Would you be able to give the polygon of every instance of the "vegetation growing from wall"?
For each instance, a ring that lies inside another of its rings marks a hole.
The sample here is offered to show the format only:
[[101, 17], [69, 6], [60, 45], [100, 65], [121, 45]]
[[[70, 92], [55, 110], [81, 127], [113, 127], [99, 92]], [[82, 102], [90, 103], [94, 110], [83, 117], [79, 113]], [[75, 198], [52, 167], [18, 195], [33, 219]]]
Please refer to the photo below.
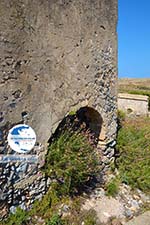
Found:
[[111, 179], [106, 185], [105, 190], [106, 188], [106, 195], [109, 196], [115, 197], [118, 193], [119, 191], [119, 179], [118, 181], [115, 177], [115, 179]]
[[16, 212], [15, 214], [11, 214], [8, 218], [6, 222], [1, 222], [2, 225], [19, 225], [26, 224], [27, 221], [29, 216], [28, 216], [27, 212], [21, 209], [22, 208], [17, 208]]
[[[17, 209], [16, 214], [11, 214], [7, 220], [8, 221], [3, 222], [3, 225], [7, 225], [38, 224], [38, 220], [40, 220], [47, 225], [57, 225], [72, 224], [72, 222], [75, 224], [79, 224], [79, 221], [84, 221], [84, 225], [90, 225], [95, 224], [96, 217], [94, 212], [80, 212], [81, 196], [77, 197], [77, 194], [81, 193], [82, 190], [87, 183], [98, 173], [100, 169], [99, 164], [99, 157], [92, 143], [89, 142], [89, 132], [81, 132], [81, 130], [77, 130], [75, 131], [71, 129], [67, 131], [63, 129], [61, 133], [55, 138], [48, 148], [48, 152], [46, 158], [46, 162], [43, 171], [46, 175], [51, 178], [52, 182], [47, 194], [43, 197], [41, 201], [35, 201], [31, 210], [26, 212], [19, 208]], [[72, 214], [65, 218], [61, 218], [63, 210], [63, 205], [68, 205]], [[76, 196], [74, 199], [74, 195]]]
[[98, 156], [95, 149], [88, 141], [87, 137], [78, 131], [74, 132], [70, 130], [63, 133], [50, 145], [48, 149], [48, 153], [46, 157], [46, 162], [44, 170], [47, 176], [51, 177], [56, 179], [58, 183], [58, 190], [60, 194], [73, 194], [78, 192], [85, 183], [89, 181], [92, 177], [96, 175], [99, 170], [99, 163]]
[[[10, 215], [6, 221], [2, 222], [2, 225], [32, 225], [36, 224], [55, 225], [71, 225], [69, 224], [80, 225], [83, 221], [85, 225], [95, 225], [97, 217], [95, 211], [91, 210], [87, 211], [85, 210], [81, 211], [81, 206], [84, 200], [84, 199], [81, 195], [72, 197], [68, 196], [58, 196], [58, 194], [55, 188], [55, 185], [52, 185], [47, 193], [42, 199], [43, 200], [34, 202], [32, 209], [29, 211], [25, 211], [19, 208], [18, 207], [15, 214], [10, 214]], [[67, 211], [63, 209], [67, 206]]]
[[150, 171], [150, 118], [137, 118], [133, 119], [129, 118], [127, 119], [126, 117], [126, 120], [122, 122], [122, 126], [119, 131], [118, 133], [117, 142], [117, 152], [118, 150], [120, 156], [117, 158], [116, 163], [119, 170], [120, 181], [130, 185], [134, 188], [138, 188], [145, 192], [149, 192], [150, 190], [150, 175], [149, 177]]

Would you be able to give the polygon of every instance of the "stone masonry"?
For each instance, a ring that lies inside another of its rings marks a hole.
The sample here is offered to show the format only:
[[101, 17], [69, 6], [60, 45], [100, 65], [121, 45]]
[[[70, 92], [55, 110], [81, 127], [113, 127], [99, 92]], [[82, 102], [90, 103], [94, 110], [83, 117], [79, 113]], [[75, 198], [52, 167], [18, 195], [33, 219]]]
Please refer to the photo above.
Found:
[[39, 155], [39, 160], [38, 164], [18, 163], [5, 163], [0, 164], [0, 199], [1, 217], [5, 216], [9, 210], [13, 213], [18, 205], [24, 209], [28, 208], [34, 200], [42, 197], [50, 183], [40, 172], [40, 168], [43, 164], [48, 140], [64, 117], [71, 111], [76, 111], [83, 107], [90, 107], [100, 114], [103, 122], [100, 137], [100, 141], [104, 143], [108, 146], [107, 151], [105, 155], [109, 154], [110, 159], [113, 155], [114, 140], [116, 133], [117, 86], [116, 88], [117, 74], [117, 39], [116, 35], [117, 15], [117, 0], [27, 0], [1, 0], [0, 3], [0, 101], [0, 154], [15, 154], [15, 152], [8, 147], [7, 142], [8, 130], [15, 125], [23, 122], [23, 120], [35, 130], [37, 137], [37, 144], [31, 153], [35, 153]]
[[129, 115], [143, 115], [147, 116], [148, 114], [148, 96], [141, 95], [137, 95], [124, 93], [119, 93], [118, 96], [118, 109], [123, 111]]

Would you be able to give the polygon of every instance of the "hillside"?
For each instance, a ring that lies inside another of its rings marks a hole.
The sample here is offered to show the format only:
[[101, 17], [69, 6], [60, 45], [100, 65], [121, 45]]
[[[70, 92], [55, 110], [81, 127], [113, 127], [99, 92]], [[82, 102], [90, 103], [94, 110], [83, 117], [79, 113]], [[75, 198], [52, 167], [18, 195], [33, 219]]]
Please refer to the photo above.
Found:
[[118, 80], [118, 84], [119, 92], [138, 92], [140, 93], [145, 92], [150, 93], [150, 78], [145, 79], [143, 78], [144, 79], [128, 78], [123, 78]]

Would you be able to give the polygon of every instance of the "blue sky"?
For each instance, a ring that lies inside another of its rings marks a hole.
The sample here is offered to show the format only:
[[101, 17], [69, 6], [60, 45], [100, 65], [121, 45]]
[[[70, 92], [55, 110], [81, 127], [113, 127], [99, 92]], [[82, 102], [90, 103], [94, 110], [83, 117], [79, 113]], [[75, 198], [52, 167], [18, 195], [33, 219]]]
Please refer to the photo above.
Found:
[[118, 0], [119, 13], [118, 18], [118, 71], [119, 77], [128, 77], [143, 78], [150, 77], [150, 0]]

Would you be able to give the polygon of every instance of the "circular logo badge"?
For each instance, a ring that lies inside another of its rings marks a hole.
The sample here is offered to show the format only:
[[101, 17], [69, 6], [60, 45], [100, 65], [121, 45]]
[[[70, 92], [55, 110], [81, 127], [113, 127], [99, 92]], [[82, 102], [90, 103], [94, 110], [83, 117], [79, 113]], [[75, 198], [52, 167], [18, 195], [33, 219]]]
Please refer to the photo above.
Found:
[[34, 131], [30, 126], [24, 124], [20, 124], [13, 127], [13, 128], [9, 130], [8, 138], [8, 143], [13, 150], [19, 153], [28, 153], [34, 146], [36, 142], [36, 135]]

